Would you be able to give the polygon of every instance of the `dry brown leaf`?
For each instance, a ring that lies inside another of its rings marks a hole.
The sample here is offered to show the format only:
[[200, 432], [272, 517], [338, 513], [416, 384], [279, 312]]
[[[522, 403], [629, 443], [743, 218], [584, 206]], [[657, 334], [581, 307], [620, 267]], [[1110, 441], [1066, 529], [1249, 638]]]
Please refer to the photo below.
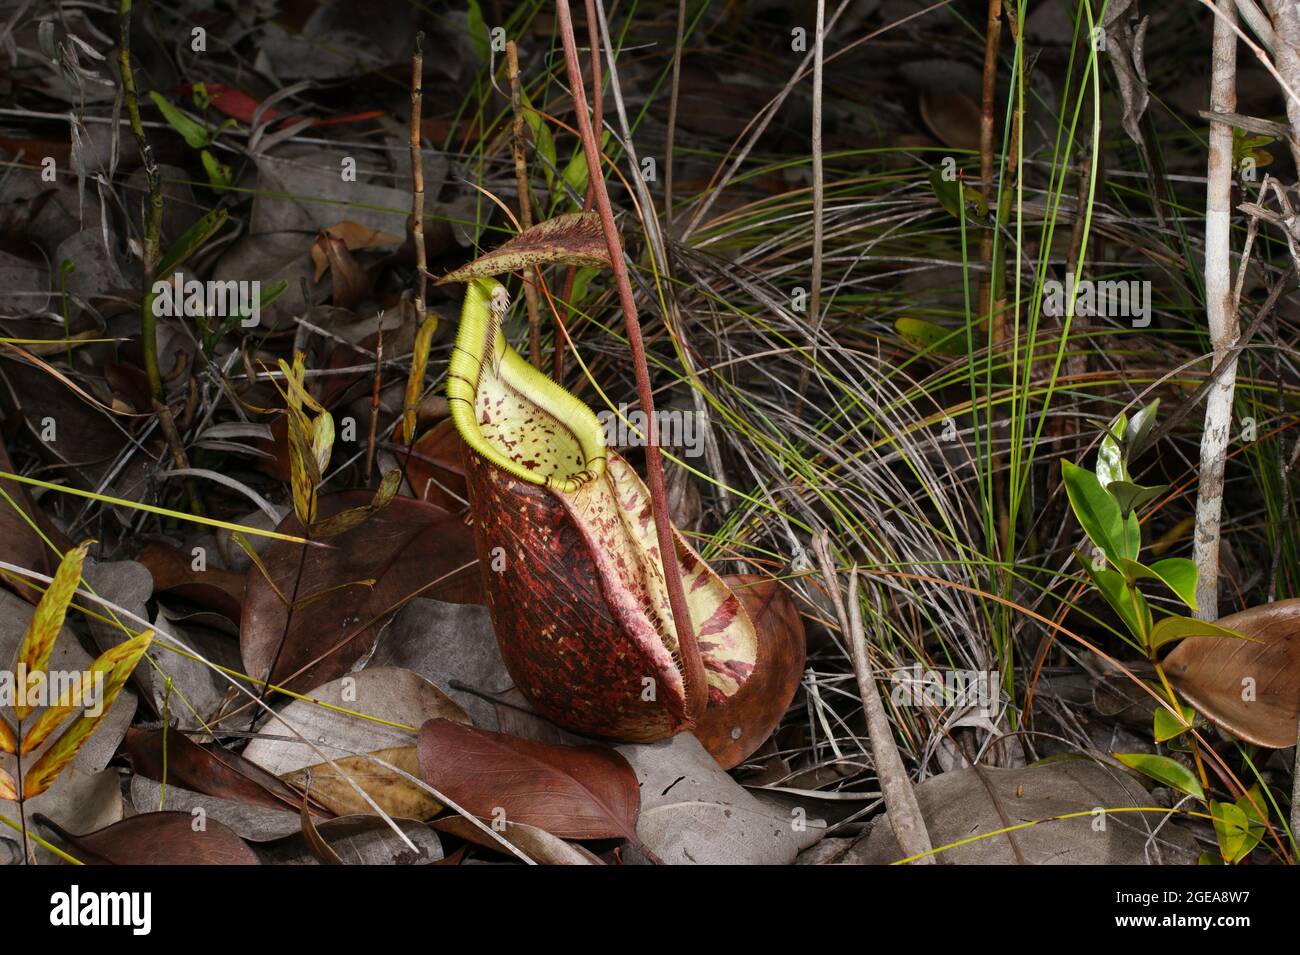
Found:
[[1196, 709], [1222, 728], [1247, 741], [1271, 748], [1287, 748], [1296, 745], [1297, 720], [1300, 715], [1300, 598], [1257, 606], [1219, 620], [1215, 623], [1254, 638], [1259, 642], [1212, 636], [1190, 638], [1181, 642], [1164, 660], [1164, 668], [1172, 684]]
[[[443, 808], [428, 792], [400, 775], [364, 756], [334, 759], [337, 770], [327, 762], [285, 774], [280, 778], [291, 786], [304, 791], [309, 789], [312, 798], [337, 815], [373, 814], [374, 810], [350, 785], [347, 778], [359, 785], [387, 815], [423, 821], [434, 818]], [[412, 745], [374, 751], [371, 755], [418, 778], [420, 771], [416, 747]]]

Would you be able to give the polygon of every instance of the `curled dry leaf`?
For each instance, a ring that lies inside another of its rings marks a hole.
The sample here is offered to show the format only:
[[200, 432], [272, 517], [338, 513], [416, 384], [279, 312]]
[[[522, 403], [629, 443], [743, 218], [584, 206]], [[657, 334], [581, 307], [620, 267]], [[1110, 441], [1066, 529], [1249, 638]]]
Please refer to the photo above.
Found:
[[[423, 821], [434, 818], [443, 808], [428, 792], [367, 756], [334, 758], [334, 765], [324, 763], [287, 773], [282, 777], [285, 782], [304, 791], [309, 791], [313, 799], [337, 815], [358, 815], [371, 814], [375, 811], [353, 788], [348, 779], [360, 786], [381, 809], [390, 816]], [[421, 771], [415, 745], [373, 751], [370, 755], [418, 778]]]
[[201, 830], [195, 832], [193, 815], [183, 812], [151, 812], [132, 817], [83, 835], [71, 834], [43, 815], [37, 814], [34, 819], [57, 835], [68, 847], [70, 854], [85, 864], [98, 865], [258, 865], [260, 861], [248, 845], [233, 831], [214, 819], [208, 819]]
[[504, 812], [505, 820], [538, 827], [556, 836], [571, 839], [626, 838], [637, 841], [636, 824], [641, 805], [636, 776], [620, 753], [603, 746], [563, 746], [535, 742], [438, 719], [422, 726], [418, 749], [422, 776], [433, 787], [474, 816], [491, 821]]
[[1182, 641], [1163, 661], [1164, 669], [1175, 689], [1200, 712], [1223, 729], [1249, 742], [1272, 748], [1288, 748], [1296, 744], [1297, 721], [1300, 716], [1300, 598], [1260, 605], [1218, 620], [1217, 624], [1253, 638], [1256, 642], [1217, 636], [1192, 637]]
[[313, 281], [318, 282], [326, 269], [331, 267], [333, 263], [325, 248], [326, 243], [337, 243], [347, 253], [372, 248], [384, 248], [395, 247], [401, 244], [402, 239], [398, 236], [348, 220], [345, 220], [320, 231], [317, 241], [313, 245], [310, 253], [315, 269]]
[[330, 272], [332, 281], [332, 301], [334, 305], [343, 308], [350, 308], [365, 298], [370, 289], [370, 282], [366, 272], [352, 255], [345, 241], [322, 231], [311, 249], [311, 256], [315, 265], [314, 281], [319, 281], [327, 268]]
[[259, 845], [258, 851], [266, 861], [272, 864], [417, 865], [438, 863], [444, 856], [439, 836], [427, 825], [410, 819], [394, 818], [393, 822], [417, 848], [415, 852], [401, 840], [386, 821], [374, 814], [344, 816], [328, 820], [311, 820], [311, 826], [339, 863], [321, 863], [322, 847], [310, 845], [304, 822], [304, 832], [272, 843]]
[[[372, 647], [386, 619], [412, 597], [424, 596], [459, 602], [477, 602], [478, 590], [471, 533], [460, 518], [448, 517], [442, 509], [407, 498], [397, 498], [365, 522], [317, 547], [277, 542], [266, 549], [264, 562], [276, 586], [271, 585], [256, 566], [250, 568], [241, 628], [241, 650], [246, 674], [300, 691], [345, 675]], [[368, 492], [349, 492], [320, 499], [319, 507], [324, 515], [369, 503]], [[302, 531], [295, 517], [288, 518], [280, 527], [293, 534]], [[297, 606], [291, 614], [279, 594], [292, 601], [297, 579]], [[369, 579], [373, 586], [342, 586]]]

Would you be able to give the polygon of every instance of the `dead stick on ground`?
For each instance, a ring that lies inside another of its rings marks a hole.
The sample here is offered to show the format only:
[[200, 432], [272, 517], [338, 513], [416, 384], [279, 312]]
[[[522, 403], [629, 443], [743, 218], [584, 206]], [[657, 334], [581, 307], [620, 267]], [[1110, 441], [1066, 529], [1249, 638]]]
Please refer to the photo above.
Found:
[[814, 542], [814, 549], [819, 561], [821, 571], [835, 606], [841, 629], [847, 643], [865, 713], [873, 759], [890, 824], [905, 858], [922, 856], [915, 864], [934, 864], [933, 848], [912, 785], [897, 748], [874, 677], [868, 654], [858, 598], [858, 579], [856, 566], [851, 570], [849, 588], [849, 609], [847, 615], [839, 587], [839, 578], [830, 550], [829, 535], [824, 532]]
[[[601, 167], [599, 139], [591, 126], [568, 0], [557, 0], [559, 34], [563, 42], [566, 66], [595, 204], [600, 217], [615, 278], [632, 358], [640, 406], [649, 421], [655, 420], [652, 390], [639, 321], [622, 249]], [[646, 470], [658, 546], [679, 645], [688, 721], [693, 724], [702, 716], [707, 702], [707, 680], [684, 592], [673, 531], [668, 511], [662, 465], [655, 429], [650, 428], [645, 448]]]
[[427, 284], [426, 257], [423, 225], [424, 207], [424, 189], [421, 144], [422, 79], [423, 58], [422, 53], [423, 32], [417, 34], [412, 62], [410, 142], [413, 188], [411, 231], [416, 254], [417, 286], [414, 300], [418, 329], [412, 353], [412, 364], [405, 394], [403, 413], [403, 439], [409, 445], [413, 444], [417, 425], [417, 412], [423, 389], [424, 375], [433, 335], [437, 327], [437, 314], [427, 314], [426, 297]]
[[[522, 231], [527, 231], [533, 223], [529, 185], [525, 157], [525, 125], [520, 84], [517, 45], [512, 39], [506, 43], [506, 58], [513, 114], [512, 147], [516, 182], [519, 199], [520, 223]], [[530, 360], [535, 367], [541, 368], [540, 312], [537, 288], [535, 282], [540, 280], [540, 271], [534, 267], [525, 277], [524, 290], [530, 333]]]

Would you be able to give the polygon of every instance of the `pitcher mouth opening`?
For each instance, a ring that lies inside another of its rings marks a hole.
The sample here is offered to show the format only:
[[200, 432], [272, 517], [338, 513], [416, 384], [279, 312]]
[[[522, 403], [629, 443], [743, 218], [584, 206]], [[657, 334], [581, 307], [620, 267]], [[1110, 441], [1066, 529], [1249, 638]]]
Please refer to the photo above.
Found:
[[510, 301], [503, 286], [494, 279], [476, 279], [469, 284], [448, 381], [448, 396], [459, 433], [477, 453], [521, 480], [569, 494], [603, 475], [607, 461], [603, 429], [591, 409], [508, 347], [500, 328]]

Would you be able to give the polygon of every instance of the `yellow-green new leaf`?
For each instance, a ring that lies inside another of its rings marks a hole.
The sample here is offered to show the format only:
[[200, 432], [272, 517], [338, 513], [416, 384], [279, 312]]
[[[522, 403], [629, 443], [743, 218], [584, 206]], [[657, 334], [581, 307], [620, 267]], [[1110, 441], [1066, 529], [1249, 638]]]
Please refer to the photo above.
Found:
[[350, 508], [312, 525], [312, 536], [316, 539], [329, 538], [343, 533], [357, 526], [389, 503], [395, 495], [401, 483], [401, 470], [394, 468], [386, 473], [370, 504], [355, 508]]
[[0, 768], [0, 800], [16, 801], [18, 797], [17, 787], [14, 778], [4, 769]]
[[308, 430], [311, 426], [309, 420], [299, 412], [290, 410], [287, 420], [287, 429], [290, 464], [290, 481], [294, 511], [300, 522], [306, 527], [314, 520], [316, 508], [316, 491], [321, 479]]
[[[93, 721], [84, 736], [89, 734], [110, 708], [141, 656], [152, 642], [153, 633], [150, 629], [109, 649], [93, 662], [89, 671], [89, 681], [83, 680], [74, 681], [56, 703], [43, 712], [22, 739], [21, 752], [26, 753], [34, 751], [74, 712], [86, 704], [86, 691], [102, 680], [103, 692], [97, 716], [82, 716], [81, 720]], [[62, 740], [42, 757], [42, 762], [63, 744]], [[65, 738], [72, 733], [77, 723], [65, 733]]]
[[[65, 554], [49, 586], [36, 607], [19, 650], [17, 664], [23, 679], [33, 673], [43, 673], [56, 640], [62, 628], [68, 607], [80, 581], [82, 565], [91, 542], [87, 541]], [[33, 707], [25, 703], [14, 707], [17, 718], [21, 721], [29, 715]]]
[[1179, 703], [1178, 707], [1183, 717], [1181, 721], [1170, 710], [1160, 707], [1155, 710], [1153, 724], [1154, 741], [1162, 743], [1179, 736], [1193, 728], [1195, 712], [1191, 706]]

